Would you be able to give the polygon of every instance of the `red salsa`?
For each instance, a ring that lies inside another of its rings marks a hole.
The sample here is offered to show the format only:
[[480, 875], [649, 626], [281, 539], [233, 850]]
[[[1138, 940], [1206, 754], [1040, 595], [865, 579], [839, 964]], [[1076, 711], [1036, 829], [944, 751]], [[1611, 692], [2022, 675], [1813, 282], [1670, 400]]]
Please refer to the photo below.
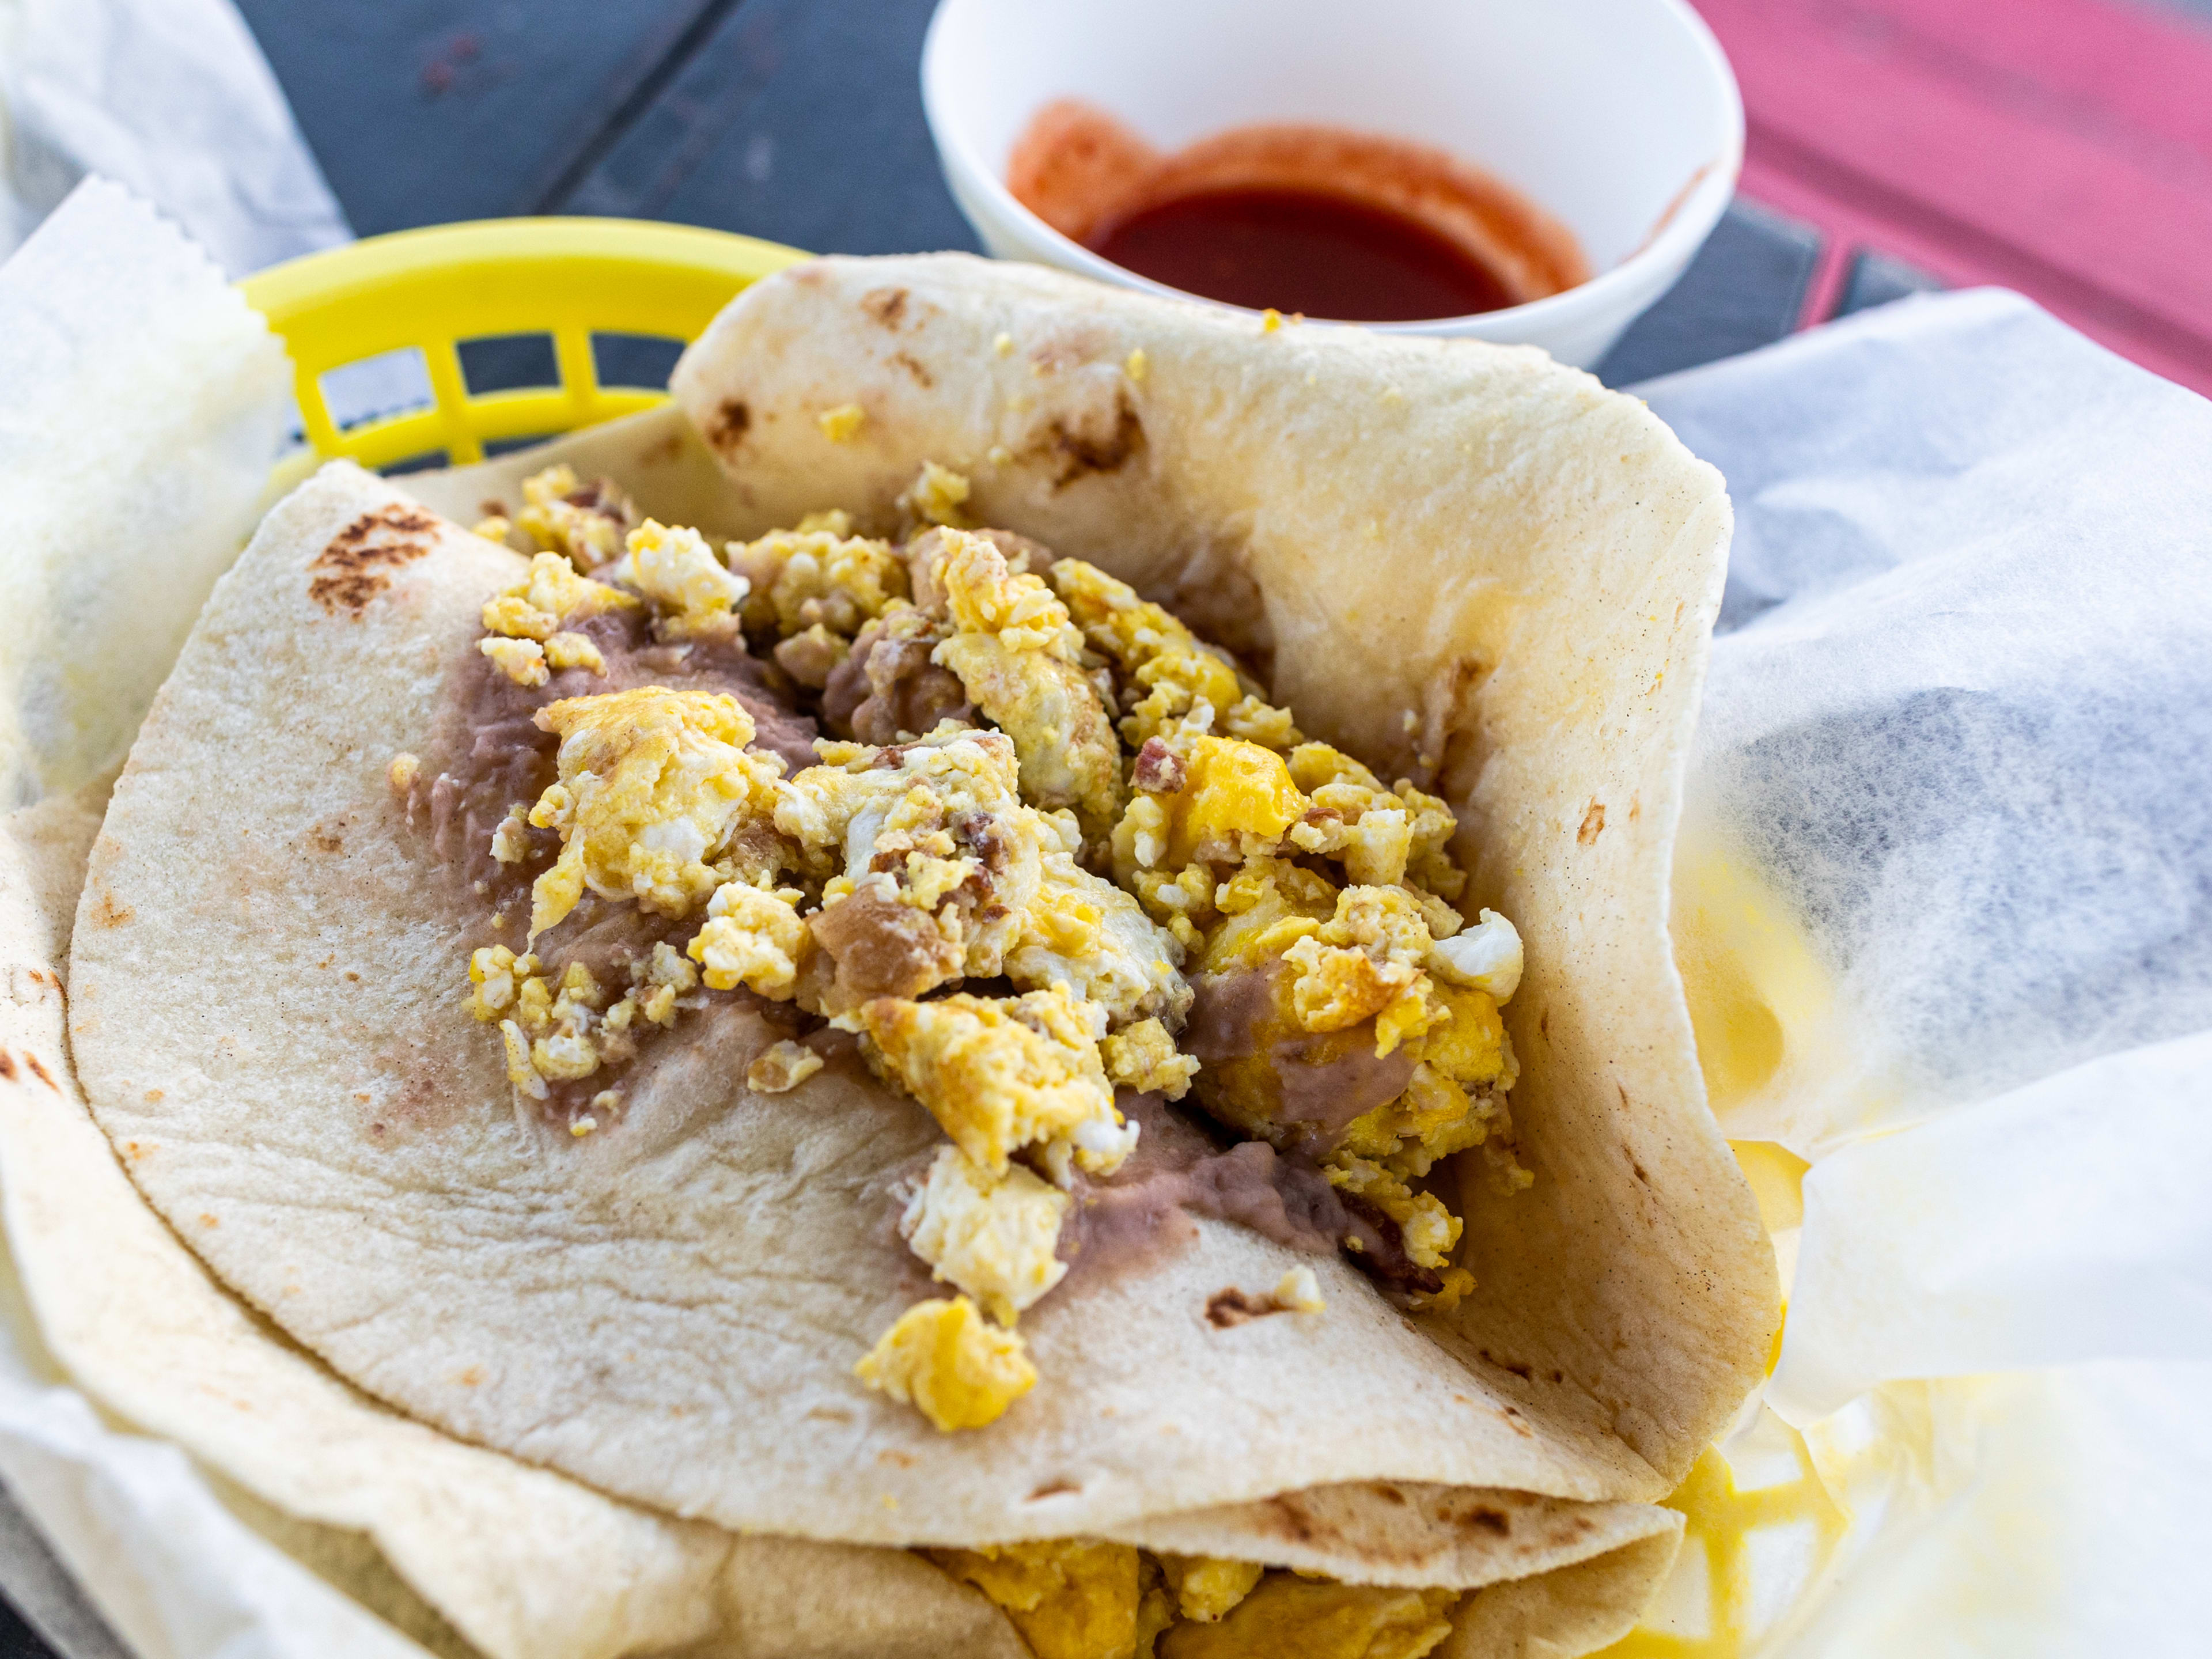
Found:
[[1589, 268], [1572, 230], [1503, 181], [1448, 152], [1380, 135], [1308, 124], [1270, 123], [1229, 129], [1164, 154], [1108, 113], [1075, 100], [1057, 100], [1038, 110], [1012, 147], [1006, 180], [1012, 194], [1048, 224], [1123, 268], [1184, 292], [1243, 307], [1352, 322], [1416, 321], [1493, 311], [1558, 294], [1588, 279]]
[[1409, 216], [1328, 191], [1289, 188], [1205, 190], [1142, 207], [1094, 234], [1088, 246], [1120, 266], [1187, 292], [1237, 305], [1349, 321], [1418, 320], [1493, 311], [1517, 302], [1499, 275], [1462, 247]]

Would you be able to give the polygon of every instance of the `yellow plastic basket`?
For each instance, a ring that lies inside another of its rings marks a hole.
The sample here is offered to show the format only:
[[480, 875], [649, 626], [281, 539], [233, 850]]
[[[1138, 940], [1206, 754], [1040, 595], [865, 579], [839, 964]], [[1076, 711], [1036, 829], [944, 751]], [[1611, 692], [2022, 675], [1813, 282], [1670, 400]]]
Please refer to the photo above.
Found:
[[[616, 219], [542, 218], [454, 224], [381, 236], [293, 261], [244, 281], [240, 289], [289, 347], [307, 452], [279, 471], [277, 485], [289, 485], [322, 459], [346, 457], [374, 470], [441, 451], [456, 465], [483, 459], [487, 445], [556, 435], [649, 408], [666, 398], [660, 390], [600, 385], [592, 336], [623, 333], [692, 341], [730, 299], [754, 281], [808, 256], [782, 245], [702, 228]], [[1686, 1549], [1705, 1589], [1695, 1633], [1639, 1629], [1599, 1659], [1735, 1659], [1753, 1633], [1747, 1539], [1771, 1526], [1812, 1527], [1825, 1554], [1844, 1527], [1799, 1442], [1794, 1474], [1753, 1492], [1738, 1491], [1725, 1461], [1710, 1449], [1669, 1503], [1687, 1516]], [[336, 368], [412, 347], [422, 351], [434, 404], [340, 430], [325, 402], [320, 378]], [[470, 394], [458, 347], [469, 340], [550, 334], [560, 385]], [[1738, 1152], [1764, 1200], [1779, 1186], [1782, 1205], [1794, 1203], [1796, 1170], [1778, 1169], [1755, 1146]]]
[[[292, 261], [244, 281], [240, 292], [285, 341], [293, 362], [304, 437], [313, 460], [345, 457], [375, 469], [441, 451], [454, 465], [483, 459], [486, 445], [556, 434], [627, 415], [664, 400], [659, 390], [600, 385], [592, 347], [593, 334], [627, 334], [691, 341], [730, 298], [754, 281], [806, 256], [778, 244], [703, 228], [614, 219], [544, 218], [463, 223], [384, 235]], [[434, 404], [340, 430], [325, 400], [320, 377], [336, 368], [413, 347], [422, 352]], [[471, 339], [535, 334], [550, 336], [560, 385], [470, 394], [458, 346]]]

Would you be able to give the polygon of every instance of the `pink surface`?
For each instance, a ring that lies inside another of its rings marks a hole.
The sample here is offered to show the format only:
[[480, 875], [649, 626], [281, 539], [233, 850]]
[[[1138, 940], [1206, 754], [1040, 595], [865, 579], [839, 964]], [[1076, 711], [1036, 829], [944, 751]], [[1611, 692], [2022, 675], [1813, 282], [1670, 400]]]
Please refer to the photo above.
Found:
[[1823, 228], [1832, 242], [1808, 298], [1808, 315], [1826, 315], [1855, 248], [1870, 248], [1915, 264], [1954, 285], [1990, 282], [2021, 289], [2115, 350], [2200, 391], [2212, 392], [2212, 30], [2094, 0], [1694, 0], [1729, 54], [1743, 86], [1749, 129], [1744, 193]]

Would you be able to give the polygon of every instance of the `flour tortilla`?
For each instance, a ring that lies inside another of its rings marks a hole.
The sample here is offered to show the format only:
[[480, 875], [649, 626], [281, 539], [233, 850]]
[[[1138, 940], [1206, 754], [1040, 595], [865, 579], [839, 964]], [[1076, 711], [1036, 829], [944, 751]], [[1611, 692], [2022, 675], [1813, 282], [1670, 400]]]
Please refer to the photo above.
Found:
[[[882, 1224], [883, 1185], [939, 1138], [927, 1115], [848, 1064], [766, 1100], [718, 1079], [744, 1073], [742, 1052], [635, 1094], [623, 1133], [552, 1146], [517, 1128], [498, 1051], [453, 991], [479, 920], [430, 881], [385, 782], [391, 755], [428, 730], [447, 673], [473, 645], [483, 596], [520, 571], [519, 555], [441, 526], [358, 611], [310, 597], [313, 560], [362, 514], [404, 504], [392, 486], [331, 466], [277, 509], [216, 596], [142, 735], [95, 846], [73, 952], [72, 1035], [96, 1112], [137, 1183], [218, 1273], [342, 1373], [428, 1421], [657, 1507], [740, 1528], [852, 1541], [956, 1543], [1103, 1532], [1140, 1518], [1334, 1482], [1400, 1480], [1588, 1496], [1649, 1475], [1588, 1416], [1548, 1436], [1334, 1260], [1318, 1263], [1330, 1310], [1215, 1331], [1202, 1309], [1221, 1287], [1270, 1285], [1297, 1258], [1239, 1227], [1202, 1223], [1198, 1247], [1160, 1270], [1056, 1297], [1023, 1321], [1045, 1382], [990, 1431], [951, 1437], [852, 1379], [850, 1364], [899, 1310], [903, 1249]], [[1495, 1534], [1465, 1545], [1498, 1577], [1550, 1558]], [[1649, 1531], [1646, 1512], [1596, 1510], [1587, 1549]]]
[[[357, 473], [331, 469], [279, 509], [216, 599], [140, 740], [96, 855], [76, 950], [76, 1042], [104, 1127], [148, 1147], [132, 1172], [171, 1218], [218, 1218], [187, 1237], [223, 1276], [343, 1372], [427, 1419], [667, 1509], [817, 1537], [966, 1542], [1130, 1528], [1163, 1516], [1340, 1481], [1409, 1480], [1596, 1498], [1652, 1497], [1669, 1482], [1662, 1429], [1697, 1434], [1738, 1397], [1772, 1317], [1771, 1264], [1730, 1225], [1751, 1204], [1689, 1092], [1607, 1127], [1643, 1154], [1648, 1200], [1601, 1182], [1589, 1206], [1661, 1295], [1641, 1309], [1607, 1284], [1548, 1285], [1540, 1266], [1476, 1259], [1487, 1286], [1516, 1272], [1610, 1334], [1647, 1328], [1650, 1352], [1612, 1358], [1606, 1395], [1549, 1379], [1526, 1355], [1571, 1353], [1571, 1341], [1482, 1358], [1455, 1331], [1417, 1331], [1347, 1271], [1328, 1263], [1329, 1313], [1212, 1332], [1198, 1311], [1223, 1284], [1271, 1284], [1288, 1259], [1239, 1229], [1206, 1226], [1198, 1249], [1164, 1273], [1045, 1304], [1023, 1322], [1047, 1380], [991, 1431], [949, 1440], [849, 1382], [848, 1364], [894, 1312], [884, 1240], [855, 1236], [852, 1196], [933, 1134], [917, 1111], [848, 1073], [826, 1073], [789, 1097], [666, 1111], [627, 1148], [611, 1136], [555, 1160], [514, 1130], [497, 1063], [453, 994], [473, 921], [436, 898], [397, 825], [382, 775], [393, 751], [421, 744], [445, 670], [471, 646], [477, 604], [518, 567], [513, 555], [442, 528], [354, 614], [311, 601], [307, 568], [344, 524], [402, 497]], [[1590, 422], [1682, 500], [1660, 539], [1613, 527], [1607, 559], [1717, 568], [1726, 525], [1717, 483], [1642, 416]], [[1605, 788], [1641, 783], [1647, 819], [1671, 818], [1674, 752], [1666, 747], [1589, 775]], [[1668, 968], [1656, 1011], [1607, 1009], [1612, 1027], [1686, 1025]], [[1562, 1177], [1587, 1187], [1572, 1126], [1531, 1133]], [[1686, 1307], [1668, 1304], [1693, 1244], [1711, 1290]], [[1629, 1043], [1622, 1066], [1642, 1093], [1667, 1066]], [[1523, 1199], [1532, 1225], [1560, 1231], [1563, 1200]], [[1592, 1002], [1556, 991], [1551, 1038]], [[1694, 682], [1702, 636], [1693, 629], [1670, 674]], [[767, 516], [754, 479], [725, 522]], [[1569, 376], [1587, 416], [1621, 413]], [[1647, 742], [1649, 720], [1631, 706], [1620, 724]], [[1702, 624], [1711, 593], [1681, 601]]]
[[[726, 310], [678, 367], [676, 398], [720, 456], [755, 529], [833, 503], [883, 526], [925, 457], [970, 476], [972, 514], [1099, 563], [1268, 665], [1274, 701], [1387, 776], [1431, 777], [1461, 814], [1470, 900], [1512, 917], [1527, 943], [1528, 973], [1505, 1017], [1523, 1071], [1512, 1108], [1535, 1188], [1505, 1202], [1492, 1200], [1467, 1156], [1468, 1261], [1482, 1288], [1447, 1324], [1480, 1371], [1547, 1425], [1589, 1404], [1650, 1472], [1607, 1495], [1654, 1496], [1676, 1482], [1760, 1376], [1779, 1319], [1773, 1258], [1749, 1190], [1711, 1117], [1667, 930], [1671, 845], [1733, 519], [1722, 481], [1640, 404], [1529, 349], [1379, 336], [1346, 327], [1285, 325], [1118, 291], [1040, 269], [951, 257], [810, 261], [758, 285]], [[848, 403], [865, 414], [856, 436], [832, 442], [816, 417]]]
[[[918, 1558], [899, 1552], [732, 1534], [645, 1511], [393, 1414], [337, 1379], [218, 1286], [134, 1189], [86, 1109], [67, 1057], [61, 970], [101, 804], [60, 795], [0, 818], [0, 1182], [9, 1250], [47, 1346], [75, 1382], [115, 1418], [185, 1446], [219, 1480], [228, 1504], [273, 1540], [430, 1650], [511, 1659], [601, 1659], [681, 1648], [694, 1659], [930, 1659], [950, 1651], [986, 1659], [1022, 1659], [1025, 1650], [999, 1610]], [[398, 1650], [367, 1636], [342, 1651], [351, 1659]]]

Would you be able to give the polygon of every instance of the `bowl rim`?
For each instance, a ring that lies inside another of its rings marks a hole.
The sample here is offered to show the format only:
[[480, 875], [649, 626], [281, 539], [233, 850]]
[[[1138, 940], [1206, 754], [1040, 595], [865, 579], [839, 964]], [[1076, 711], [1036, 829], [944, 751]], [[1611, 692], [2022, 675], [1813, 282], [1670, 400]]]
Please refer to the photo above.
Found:
[[[1577, 324], [1616, 307], [1638, 305], [1647, 286], [1662, 287], [1694, 256], [1732, 201], [1745, 160], [1746, 120], [1741, 90], [1731, 65], [1710, 27], [1686, 0], [1635, 0], [1668, 15], [1686, 35], [1711, 87], [1718, 91], [1726, 134], [1721, 151], [1692, 173], [1642, 246], [1618, 264], [1557, 295], [1492, 311], [1400, 321], [1310, 320], [1396, 333], [1498, 333], [1515, 337]], [[981, 234], [987, 217], [1034, 259], [1122, 287], [1254, 317], [1261, 312], [1168, 285], [1111, 262], [1050, 226], [1013, 196], [1008, 186], [964, 143], [950, 116], [948, 15], [976, 0], [939, 0], [927, 29], [920, 63], [921, 93], [926, 120], [955, 202]]]

